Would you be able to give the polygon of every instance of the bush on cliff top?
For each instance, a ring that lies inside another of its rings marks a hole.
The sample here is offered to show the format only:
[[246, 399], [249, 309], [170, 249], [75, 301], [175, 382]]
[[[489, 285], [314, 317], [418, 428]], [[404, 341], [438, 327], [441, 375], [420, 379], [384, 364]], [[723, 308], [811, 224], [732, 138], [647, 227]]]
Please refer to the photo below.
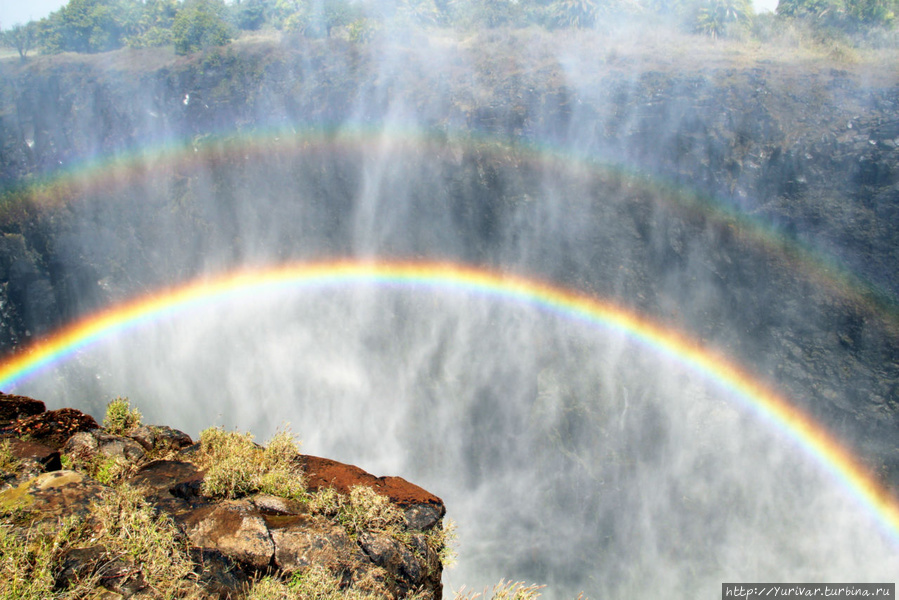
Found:
[[221, 428], [209, 428], [200, 433], [200, 446], [199, 465], [206, 470], [202, 486], [204, 495], [232, 498], [258, 492], [294, 499], [304, 499], [306, 492], [301, 466], [296, 461], [300, 454], [293, 436], [288, 430], [278, 433], [269, 442], [267, 447], [263, 448], [254, 443], [252, 434], [225, 431]]
[[138, 409], [131, 407], [129, 399], [124, 397], [118, 397], [107, 403], [106, 413], [102, 424], [108, 433], [116, 435], [123, 435], [138, 427], [141, 423], [142, 415]]

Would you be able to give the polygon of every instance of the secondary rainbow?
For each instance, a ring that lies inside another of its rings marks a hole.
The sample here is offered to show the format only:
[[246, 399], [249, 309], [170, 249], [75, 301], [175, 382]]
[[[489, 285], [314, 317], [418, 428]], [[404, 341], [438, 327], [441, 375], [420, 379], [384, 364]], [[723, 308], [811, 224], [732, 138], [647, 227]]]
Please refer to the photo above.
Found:
[[431, 289], [489, 296], [498, 300], [527, 304], [610, 331], [621, 333], [715, 382], [748, 408], [777, 427], [824, 466], [875, 517], [895, 543], [899, 544], [899, 502], [873, 478], [855, 457], [823, 427], [772, 389], [725, 357], [697, 343], [686, 336], [612, 303], [541, 281], [454, 263], [338, 260], [312, 263], [292, 263], [270, 267], [236, 271], [179, 285], [102, 311], [64, 328], [0, 363], [0, 390], [9, 391], [28, 377], [113, 334], [198, 307], [204, 307], [259, 294], [366, 284]]
[[888, 327], [899, 332], [899, 304], [893, 294], [873, 287], [836, 259], [776, 231], [759, 219], [658, 175], [642, 173], [624, 164], [602, 161], [588, 154], [540, 142], [511, 141], [473, 131], [454, 132], [449, 136], [398, 123], [387, 127], [338, 124], [298, 124], [277, 128], [261, 128], [248, 133], [222, 132], [190, 141], [170, 140], [166, 143], [75, 163], [69, 166], [23, 182], [11, 182], [8, 206], [0, 208], [0, 221], [4, 220], [4, 212], [26, 211], [29, 203], [47, 207], [68, 205], [75, 198], [101, 190], [113, 190], [165, 174], [189, 172], [219, 160], [247, 161], [326, 149], [350, 152], [371, 152], [374, 156], [390, 147], [395, 151], [438, 157], [453, 148], [469, 148], [481, 153], [512, 157], [515, 163], [533, 164], [537, 168], [548, 166], [615, 177], [657, 194], [682, 214], [699, 214], [741, 236], [771, 256], [783, 259], [799, 274], [845, 298], [858, 303], [883, 319]]

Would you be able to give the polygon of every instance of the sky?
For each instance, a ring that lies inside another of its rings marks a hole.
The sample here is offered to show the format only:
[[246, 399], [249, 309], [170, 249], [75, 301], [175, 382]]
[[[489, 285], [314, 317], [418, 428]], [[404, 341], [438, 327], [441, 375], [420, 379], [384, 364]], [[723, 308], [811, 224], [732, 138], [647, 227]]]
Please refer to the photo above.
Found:
[[[67, 3], [67, 0], [0, 0], [0, 24], [4, 30], [13, 25], [43, 18]], [[752, 0], [757, 12], [768, 11], [773, 11], [776, 7], [778, 0]]]

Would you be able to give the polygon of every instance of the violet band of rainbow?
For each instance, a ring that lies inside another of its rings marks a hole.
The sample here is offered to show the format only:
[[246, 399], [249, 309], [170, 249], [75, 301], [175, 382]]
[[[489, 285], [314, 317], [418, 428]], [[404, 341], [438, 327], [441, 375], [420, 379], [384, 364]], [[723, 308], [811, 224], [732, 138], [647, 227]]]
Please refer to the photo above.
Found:
[[680, 333], [612, 303], [544, 282], [455, 263], [439, 262], [335, 260], [323, 262], [287, 264], [233, 272], [209, 278], [199, 279], [106, 309], [63, 328], [0, 362], [0, 389], [7, 392], [26, 379], [113, 334], [173, 316], [194, 307], [210, 305], [261, 293], [369, 284], [431, 289], [486, 296], [502, 301], [528, 304], [552, 313], [620, 334], [669, 358], [726, 390], [734, 400], [783, 433], [829, 472], [872, 516], [892, 542], [899, 547], [899, 501], [877, 481], [847, 448], [805, 412], [740, 366]]

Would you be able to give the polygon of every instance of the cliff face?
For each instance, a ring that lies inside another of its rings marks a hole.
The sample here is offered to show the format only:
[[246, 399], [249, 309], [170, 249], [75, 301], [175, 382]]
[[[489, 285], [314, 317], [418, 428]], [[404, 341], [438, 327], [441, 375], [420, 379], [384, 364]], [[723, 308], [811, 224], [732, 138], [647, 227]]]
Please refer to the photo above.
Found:
[[[209, 492], [209, 474], [216, 466], [202, 460], [209, 442], [194, 444], [188, 435], [171, 428], [134, 424], [120, 435], [98, 425], [93, 418], [73, 409], [46, 411], [41, 402], [19, 396], [3, 395], [0, 399], [0, 447], [3, 452], [0, 535], [4, 541], [4, 561], [14, 566], [3, 583], [6, 596], [41, 597], [89, 592], [112, 598], [153, 598], [168, 594], [193, 598], [263, 598], [261, 589], [280, 586], [301, 598], [310, 581], [352, 597], [441, 598], [442, 554], [447, 552], [443, 520], [445, 509], [440, 499], [399, 477], [374, 477], [356, 467], [321, 458], [296, 454], [290, 457], [295, 481], [281, 489], [302, 490], [282, 496], [253, 489], [222, 495]], [[255, 461], [268, 451], [256, 446], [244, 459], [246, 471], [262, 471], [267, 465]], [[29, 544], [53, 544], [50, 552], [28, 554]]]
[[[7, 187], [0, 249], [0, 349], [10, 349], [98, 307], [165, 285], [229, 267], [326, 256], [417, 256], [486, 264], [546, 279], [620, 302], [705, 340], [782, 387], [805, 408], [870, 458], [871, 466], [895, 485], [899, 479], [899, 450], [895, 442], [899, 380], [899, 330], [896, 302], [899, 131], [895, 117], [899, 91], [895, 73], [876, 60], [842, 64], [792, 51], [708, 45], [693, 38], [632, 47], [585, 34], [570, 40], [534, 32], [493, 32], [470, 39], [413, 39], [394, 44], [357, 45], [335, 40], [246, 41], [184, 59], [157, 50], [8, 61], [0, 65], [0, 175]], [[140, 159], [91, 163], [92, 158], [118, 156], [150, 147]], [[377, 128], [389, 143], [379, 143], [366, 133]], [[41, 178], [72, 168], [59, 179]]]

